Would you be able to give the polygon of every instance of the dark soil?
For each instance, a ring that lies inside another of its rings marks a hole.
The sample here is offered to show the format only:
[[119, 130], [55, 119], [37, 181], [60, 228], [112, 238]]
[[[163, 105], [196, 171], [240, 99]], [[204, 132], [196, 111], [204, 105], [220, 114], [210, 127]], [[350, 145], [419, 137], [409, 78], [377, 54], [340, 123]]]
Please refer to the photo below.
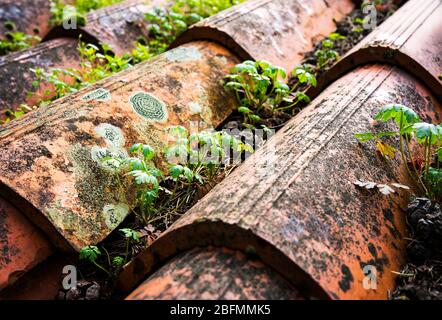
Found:
[[[346, 18], [336, 23], [336, 32], [347, 38], [343, 40], [336, 40], [333, 50], [338, 52], [339, 56], [343, 56], [373, 31], [369, 29], [365, 29], [359, 24], [357, 24], [358, 19], [363, 20], [366, 16], [363, 12], [362, 8], [357, 8], [350, 13]], [[331, 63], [322, 68], [317, 67], [318, 60], [315, 54], [318, 50], [323, 50], [324, 48], [322, 41], [316, 44], [313, 50], [307, 53], [302, 63], [303, 65], [307, 64], [313, 69], [317, 78], [319, 77], [331, 67], [336, 61], [329, 61]], [[385, 4], [377, 5], [377, 26], [381, 24], [399, 8], [391, 0], [387, 0], [382, 2]], [[289, 81], [290, 86], [296, 85], [296, 79], [292, 78]]]
[[410, 203], [407, 212], [407, 220], [410, 240], [407, 248], [408, 262], [401, 272], [397, 280], [397, 288], [392, 294], [392, 299], [397, 300], [438, 300], [442, 299], [442, 211], [439, 205], [426, 198], [418, 198]]

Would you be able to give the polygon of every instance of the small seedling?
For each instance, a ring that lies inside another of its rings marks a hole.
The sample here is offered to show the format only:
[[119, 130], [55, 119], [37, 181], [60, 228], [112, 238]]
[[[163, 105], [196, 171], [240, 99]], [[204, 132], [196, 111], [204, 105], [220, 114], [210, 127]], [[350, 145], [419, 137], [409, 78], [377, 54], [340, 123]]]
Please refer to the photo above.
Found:
[[80, 260], [86, 260], [93, 264], [98, 268], [103, 271], [109, 276], [111, 276], [111, 273], [105, 268], [97, 262], [97, 260], [102, 253], [101, 252], [97, 246], [94, 246], [90, 245], [92, 246], [87, 246], [81, 249], [80, 252], [79, 256]]
[[[291, 90], [284, 80], [287, 76], [286, 71], [282, 68], [274, 66], [265, 61], [249, 61], [249, 60], [235, 66], [225, 78], [224, 83], [225, 87], [233, 91], [240, 105], [237, 110], [243, 115], [243, 121], [245, 126], [254, 128], [255, 124], [262, 122], [263, 118], [267, 115], [273, 116], [279, 112], [292, 110], [300, 101], [309, 102], [309, 98], [304, 93], [299, 91], [295, 92], [296, 86]], [[294, 70], [294, 74], [298, 79], [300, 84], [308, 84], [316, 86], [316, 80], [312, 73], [307, 69], [303, 67], [299, 67]]]
[[4, 24], [6, 29], [9, 30], [5, 35], [5, 39], [0, 39], [0, 56], [8, 54], [12, 52], [19, 51], [30, 47], [40, 42], [41, 38], [37, 34], [39, 30], [35, 30], [37, 33], [34, 35], [29, 35], [22, 32], [17, 31], [15, 24], [12, 22], [5, 22]]
[[[80, 56], [80, 68], [71, 68], [65, 69], [55, 68], [48, 72], [40, 68], [32, 69], [37, 79], [31, 85], [37, 90], [43, 86], [51, 86], [54, 90], [46, 90], [42, 93], [39, 92], [39, 102], [37, 102], [37, 107], [49, 104], [50, 102], [67, 95], [75, 92], [113, 74], [132, 67], [132, 61], [140, 62], [140, 60], [151, 57], [147, 53], [142, 51], [141, 47], [134, 48], [133, 55], [128, 54], [121, 56], [111, 54], [109, 46], [102, 44], [103, 54], [97, 46], [80, 41], [78, 48]], [[34, 96], [37, 92], [29, 92], [28, 97]]]
[[150, 33], [149, 36], [148, 46], [153, 54], [159, 54], [165, 51], [174, 40], [181, 34], [188, 29], [190, 25], [199, 21], [203, 18], [195, 14], [185, 15], [158, 8], [153, 11], [146, 14], [145, 18], [150, 25], [149, 28]]
[[[45, 70], [37, 68], [33, 70], [37, 78], [32, 84], [36, 91], [44, 85], [49, 85], [53, 90], [45, 90], [39, 93], [36, 107], [44, 106], [59, 98], [77, 91], [113, 74], [131, 67], [135, 64], [151, 59], [152, 57], [165, 51], [174, 40], [191, 25], [207, 17], [243, 1], [241, 0], [178, 0], [168, 10], [159, 8], [145, 15], [150, 33], [148, 39], [140, 38], [135, 44], [135, 49], [120, 56], [112, 54], [110, 47], [104, 43], [100, 44], [100, 48], [92, 44], [87, 44], [80, 41], [78, 49], [80, 56], [80, 68], [57, 69]], [[70, 15], [76, 15], [78, 24], [85, 23], [85, 14], [90, 11], [120, 2], [121, 0], [77, 0], [71, 3], [73, 10]], [[51, 0], [52, 23], [59, 26], [66, 18], [66, 4], [59, 0]], [[37, 92], [29, 92], [28, 97], [34, 96]], [[17, 113], [17, 117], [21, 116], [21, 113]], [[10, 117], [10, 121], [16, 117]]]
[[124, 258], [120, 256], [115, 256], [112, 261], [112, 265], [117, 271], [121, 269], [121, 267], [123, 267], [125, 263], [125, 259]]
[[213, 180], [230, 160], [231, 151], [239, 157], [244, 152], [253, 152], [253, 148], [225, 132], [210, 131], [206, 131], [190, 134], [187, 129], [181, 126], [168, 127], [168, 135], [176, 141], [165, 150], [165, 156], [171, 164], [169, 174], [175, 182], [191, 184], [196, 182], [202, 185], [206, 182]]
[[129, 253], [129, 251], [131, 243], [136, 243], [140, 242], [140, 240], [141, 234], [137, 231], [127, 228], [124, 229], [121, 229], [119, 230], [123, 235], [126, 239], [126, 249], [124, 261], [123, 265], [124, 264], [128, 261], [130, 251]]
[[50, 23], [53, 25], [60, 25], [66, 20], [72, 19], [76, 19], [78, 25], [82, 26], [86, 25], [86, 14], [93, 10], [95, 10], [115, 4], [119, 3], [123, 0], [76, 0], [67, 2], [60, 0], [51, 0], [50, 4], [50, 8], [51, 16]]
[[335, 49], [336, 45], [338, 42], [346, 39], [346, 37], [341, 35], [338, 33], [332, 33], [328, 38], [322, 41], [321, 45], [321, 49], [317, 50], [315, 53], [317, 60], [317, 68], [321, 70], [322, 69], [326, 69], [329, 67], [340, 58], [339, 54]]
[[6, 118], [5, 120], [0, 120], [0, 125], [6, 124], [13, 120], [20, 118], [22, 116], [28, 112], [29, 112], [35, 109], [33, 108], [32, 108], [25, 104], [21, 104], [17, 109], [18, 110], [14, 110], [8, 109], [4, 111]]
[[173, 5], [171, 9], [174, 12], [184, 14], [195, 14], [203, 18], [206, 18], [240, 3], [244, 2], [246, 0], [175, 0]]
[[[377, 150], [387, 158], [394, 159], [398, 152], [410, 176], [416, 179], [423, 188], [428, 196], [432, 196], [440, 194], [440, 179], [442, 170], [440, 163], [442, 160], [442, 126], [428, 123], [422, 122], [417, 114], [411, 109], [405, 106], [398, 104], [390, 104], [383, 107], [376, 116], [375, 119], [382, 122], [394, 121], [397, 130], [384, 132], [370, 132], [354, 135], [358, 140], [364, 143], [373, 140], [375, 141]], [[386, 137], [398, 138], [400, 147], [396, 148], [382, 140]], [[418, 145], [420, 153], [417, 157], [412, 154], [412, 145]]]
[[178, 36], [188, 29], [191, 25], [241, 2], [245, 0], [177, 0], [169, 9], [157, 8], [145, 15], [145, 19], [149, 25], [149, 38], [145, 41], [151, 53], [155, 55], [163, 53]]

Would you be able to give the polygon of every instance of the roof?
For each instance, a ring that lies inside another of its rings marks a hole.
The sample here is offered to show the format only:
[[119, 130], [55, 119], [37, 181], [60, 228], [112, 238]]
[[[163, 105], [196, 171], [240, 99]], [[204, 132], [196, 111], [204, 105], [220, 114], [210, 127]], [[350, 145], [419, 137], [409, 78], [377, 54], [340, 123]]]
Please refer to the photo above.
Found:
[[[418, 0], [410, 0], [406, 4], [323, 75], [311, 95], [317, 97], [308, 107], [290, 121], [263, 147], [211, 191], [156, 241], [125, 267], [119, 279], [119, 291], [129, 294], [128, 299], [301, 299], [313, 297], [327, 299], [383, 299], [394, 284], [394, 276], [390, 271], [399, 269], [404, 260], [405, 219], [398, 205], [376, 196], [368, 196], [356, 189], [351, 181], [375, 176], [378, 181], [408, 181], [404, 170], [390, 167], [366, 148], [354, 142], [353, 134], [371, 128], [371, 119], [379, 105], [394, 102], [410, 106], [422, 116], [440, 123], [442, 85], [438, 77], [442, 72], [441, 0], [430, 0], [425, 8]], [[60, 260], [87, 245], [98, 243], [107, 237], [129, 213], [104, 210], [115, 204], [93, 159], [94, 149], [108, 145], [119, 146], [143, 140], [155, 145], [163, 144], [162, 128], [177, 124], [188, 126], [191, 121], [197, 121], [207, 128], [220, 125], [235, 108], [235, 101], [222, 87], [220, 80], [242, 59], [263, 59], [291, 70], [313, 46], [315, 42], [333, 31], [332, 17], [338, 20], [355, 8], [352, 1], [278, 1], [256, 0], [244, 3], [196, 24], [179, 38], [166, 53], [36, 110], [19, 120], [0, 128], [0, 266], [0, 295], [28, 298], [24, 293], [19, 278], [34, 280], [29, 292], [35, 292], [45, 275], [38, 267], [61, 269], [63, 264]], [[31, 75], [26, 69], [39, 66], [65, 67], [79, 65], [76, 50], [78, 32], [94, 42], [109, 42], [116, 53], [122, 53], [143, 31], [133, 24], [149, 9], [166, 1], [130, 1], [90, 14], [90, 24], [71, 35], [58, 29], [47, 31], [43, 44], [0, 58], [0, 73], [4, 82], [0, 87], [0, 108], [17, 105], [26, 95]], [[363, 288], [365, 265], [374, 265], [379, 269], [377, 290]], [[160, 118], [145, 112], [153, 103]], [[217, 287], [207, 288], [215, 276], [220, 279]], [[405, 207], [408, 194], [401, 194], [398, 200]], [[194, 113], [191, 103], [197, 103], [202, 111]], [[49, 290], [42, 297], [46, 298], [54, 292]], [[246, 257], [253, 250], [253, 260]]]

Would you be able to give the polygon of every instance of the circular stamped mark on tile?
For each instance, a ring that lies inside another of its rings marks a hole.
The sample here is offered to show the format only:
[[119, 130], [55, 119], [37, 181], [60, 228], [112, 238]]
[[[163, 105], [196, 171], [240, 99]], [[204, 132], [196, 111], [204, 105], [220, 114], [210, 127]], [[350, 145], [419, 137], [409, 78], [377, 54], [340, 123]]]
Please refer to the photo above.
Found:
[[99, 88], [97, 89], [92, 91], [86, 94], [82, 97], [82, 100], [86, 101], [90, 101], [94, 100], [102, 102], [111, 100], [111, 95], [109, 91], [103, 88]]
[[159, 122], [165, 122], [168, 118], [168, 114], [167, 109], [165, 103], [160, 100], [151, 94], [143, 92], [139, 92], [132, 95], [129, 100], [133, 108], [137, 114], [141, 116], [150, 121]]

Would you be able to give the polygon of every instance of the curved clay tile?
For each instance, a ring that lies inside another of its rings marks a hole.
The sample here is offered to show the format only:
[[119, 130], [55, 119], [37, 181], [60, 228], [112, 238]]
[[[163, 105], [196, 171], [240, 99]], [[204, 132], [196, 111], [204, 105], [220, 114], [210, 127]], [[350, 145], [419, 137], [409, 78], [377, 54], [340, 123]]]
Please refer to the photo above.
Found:
[[157, 150], [161, 150], [167, 141], [164, 128], [173, 125], [203, 129], [219, 125], [235, 108], [235, 100], [222, 86], [221, 80], [239, 61], [228, 51], [215, 43], [196, 42], [167, 52], [147, 62], [108, 78], [48, 106], [40, 108], [5, 126], [0, 129], [0, 147], [3, 151], [0, 155], [0, 192], [13, 201], [17, 208], [29, 214], [29, 218], [42, 228], [59, 246], [79, 249], [86, 245], [98, 243], [117, 227], [128, 214], [127, 204], [119, 203], [109, 191], [111, 181], [103, 168], [99, 166], [96, 159], [102, 147], [109, 147], [122, 152], [136, 142], [148, 143]]
[[310, 0], [257, 0], [246, 2], [202, 21], [191, 28], [175, 41], [172, 47], [199, 39], [210, 40], [220, 43], [237, 54], [243, 59], [267, 60], [273, 64], [283, 67], [290, 72], [301, 60], [305, 53], [312, 49], [315, 42], [331, 33], [336, 28], [333, 19], [339, 20], [354, 9], [354, 5], [351, 0]]
[[55, 253], [35, 267], [27, 272], [19, 279], [15, 283], [0, 291], [0, 301], [5, 300], [53, 300], [57, 298], [63, 279], [67, 274], [64, 270], [65, 266], [72, 266], [75, 258]]
[[53, 253], [53, 249], [51, 245], [41, 232], [34, 227], [26, 218], [4, 199], [0, 197], [0, 291], [14, 283], [19, 278], [38, 264], [45, 260]]
[[4, 34], [9, 31], [5, 26], [5, 22], [10, 22], [14, 23], [18, 31], [33, 35], [38, 31], [38, 35], [43, 38], [50, 29], [49, 21], [51, 16], [50, 9], [50, 1], [46, 0], [2, 0], [0, 4], [0, 38], [4, 38]]
[[344, 74], [357, 66], [369, 63], [384, 63], [397, 65], [406, 70], [426, 84], [441, 102], [442, 100], [442, 82], [438, 77], [442, 72], [442, 60], [441, 56], [442, 48], [442, 0], [431, 0], [425, 1], [425, 6], [421, 0], [410, 0], [388, 19], [343, 57], [340, 61], [321, 77], [317, 88], [312, 91], [313, 96], [317, 94], [326, 86]]
[[74, 30], [69, 29], [67, 30], [61, 26], [53, 29], [46, 37], [44, 41], [60, 37], [66, 37], [68, 36], [76, 38], [81, 34], [84, 40], [88, 42], [99, 43], [104, 43], [109, 44], [114, 53], [121, 55], [132, 50], [135, 46], [135, 43], [139, 38], [147, 35], [147, 25], [143, 23], [145, 14], [154, 8], [159, 7], [167, 7], [171, 2], [171, 0], [129, 0], [118, 4], [93, 11], [87, 15], [87, 25]]
[[274, 271], [258, 260], [250, 260], [242, 253], [226, 249], [210, 248], [198, 248], [182, 254], [175, 258], [154, 274], [127, 297], [127, 300], [167, 300], [171, 299], [188, 300], [301, 300], [304, 298], [289, 283]]
[[[361, 145], [353, 135], [372, 129], [372, 119], [383, 105], [390, 103], [400, 103], [417, 110], [422, 117], [440, 123], [442, 108], [426, 87], [404, 71], [388, 65], [372, 65], [359, 68], [335, 82], [252, 156], [191, 209], [150, 247], [125, 269], [120, 279], [122, 289], [130, 289], [144, 277], [171, 256], [198, 246], [222, 246], [243, 251], [253, 249], [265, 263], [277, 270], [306, 296], [323, 297], [321, 293], [335, 299], [373, 299], [386, 298], [388, 289], [394, 288], [394, 271], [400, 270], [404, 257], [405, 217], [398, 204], [405, 208], [410, 194], [402, 191], [391, 200], [378, 192], [369, 192], [357, 188], [354, 184], [357, 179], [386, 183], [401, 182], [413, 186], [399, 160], [388, 162], [376, 153], [374, 145]], [[372, 270], [364, 269], [368, 264], [376, 268], [377, 288], [364, 287], [365, 272], [373, 274]]]
[[[146, 32], [146, 26], [141, 23], [144, 19], [144, 14], [155, 7], [164, 6], [171, 1], [157, 0], [130, 0], [122, 3], [96, 10], [88, 14], [88, 22], [86, 26], [75, 30], [65, 30], [62, 26], [55, 28], [49, 33], [41, 44], [19, 52], [0, 57], [0, 72], [2, 76], [0, 80], [0, 119], [4, 118], [3, 110], [10, 109], [15, 110], [23, 103], [33, 106], [38, 101], [39, 95], [29, 98], [27, 93], [34, 90], [32, 83], [37, 78], [30, 70], [38, 67], [48, 70], [54, 68], [78, 68], [80, 58], [77, 50], [78, 42], [78, 36], [82, 34], [82, 40], [91, 43], [108, 43], [116, 54], [122, 54], [133, 49], [136, 40]], [[45, 87], [39, 91], [43, 92], [46, 90], [53, 91], [52, 87]], [[44, 98], [51, 98], [50, 94]]]
[[[1, 111], [8, 109], [16, 110], [20, 104], [25, 103], [31, 106], [35, 103], [38, 96], [28, 98], [28, 92], [34, 92], [35, 88], [32, 86], [32, 82], [37, 78], [31, 70], [37, 68], [49, 69], [54, 68], [61, 68], [66, 69], [71, 67], [75, 68], [79, 68], [79, 54], [77, 50], [78, 43], [75, 39], [65, 38], [60, 38], [46, 42], [25, 50], [0, 57], [0, 119], [4, 118], [4, 112]], [[49, 88], [44, 88], [42, 91]]]

